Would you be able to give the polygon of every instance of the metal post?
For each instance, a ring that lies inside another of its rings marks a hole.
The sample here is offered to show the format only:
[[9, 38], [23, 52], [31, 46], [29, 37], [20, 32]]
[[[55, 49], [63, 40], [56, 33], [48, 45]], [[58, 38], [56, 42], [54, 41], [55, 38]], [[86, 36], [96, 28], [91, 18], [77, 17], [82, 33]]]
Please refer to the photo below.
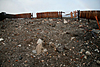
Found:
[[62, 10], [61, 12], [61, 20], [62, 18]]
[[97, 23], [100, 31], [100, 26], [97, 16], [95, 16], [95, 18], [97, 21]]
[[80, 19], [80, 15], [79, 17], [80, 13], [80, 10], [78, 10], [78, 22]]
[[88, 22], [91, 22], [89, 20], [88, 18]]

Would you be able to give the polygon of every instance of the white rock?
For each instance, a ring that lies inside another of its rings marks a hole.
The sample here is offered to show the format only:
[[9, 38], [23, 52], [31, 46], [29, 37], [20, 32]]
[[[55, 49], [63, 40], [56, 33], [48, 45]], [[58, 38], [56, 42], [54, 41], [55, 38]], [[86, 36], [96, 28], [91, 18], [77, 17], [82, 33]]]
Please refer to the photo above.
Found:
[[93, 50], [99, 53], [100, 51], [97, 49]]
[[81, 49], [80, 53], [81, 53], [85, 52], [85, 49]]
[[64, 18], [64, 22], [65, 24], [68, 23]]
[[47, 52], [47, 49], [44, 49], [43, 52]]
[[0, 41], [3, 41], [5, 39], [1, 38], [0, 37]]
[[43, 41], [40, 39], [39, 38], [37, 42], [38, 46], [37, 44], [36, 49], [37, 54], [38, 56], [41, 52], [42, 46]]
[[21, 47], [21, 44], [17, 45], [20, 47]]
[[49, 21], [54, 21], [51, 19], [49, 19]]
[[79, 25], [79, 27], [83, 27], [83, 25]]
[[29, 43], [28, 46], [31, 46]]
[[56, 22], [59, 24], [61, 22]]
[[92, 31], [98, 34], [100, 33], [100, 30], [97, 30], [93, 29]]
[[95, 61], [98, 63], [96, 64], [100, 64], [100, 61], [99, 60]]
[[53, 44], [51, 43], [53, 42], [49, 42], [49, 45]]
[[71, 41], [72, 40], [76, 37], [71, 37]]
[[32, 50], [32, 51], [35, 55], [37, 53], [36, 50]]
[[84, 59], [87, 59], [87, 56], [84, 56]]
[[90, 55], [92, 54], [88, 51], [86, 51], [86, 55]]
[[44, 22], [44, 20], [41, 21]]
[[40, 39], [38, 39], [37, 44], [42, 44], [44, 42]]

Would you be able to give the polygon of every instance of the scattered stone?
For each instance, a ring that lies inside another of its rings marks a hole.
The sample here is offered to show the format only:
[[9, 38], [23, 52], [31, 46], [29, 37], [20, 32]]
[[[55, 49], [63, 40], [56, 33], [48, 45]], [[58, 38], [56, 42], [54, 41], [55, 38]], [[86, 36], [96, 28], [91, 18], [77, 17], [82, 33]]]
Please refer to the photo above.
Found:
[[74, 49], [75, 49], [75, 47], [71, 47]]
[[69, 50], [68, 46], [65, 45], [64, 48], [65, 50]]
[[0, 41], [3, 41], [5, 39], [1, 38], [0, 37]]
[[33, 54], [36, 54], [37, 53], [36, 50], [32, 50]]
[[76, 37], [71, 37], [71, 41], [72, 40]]
[[100, 64], [100, 60], [98, 60], [96, 61], [99, 66]]
[[87, 59], [87, 56], [85, 54], [84, 59]]
[[86, 55], [90, 55], [92, 54], [88, 51], [86, 51]]
[[24, 64], [25, 67], [29, 66], [27, 65], [29, 64]]
[[100, 51], [97, 49], [93, 50], [99, 53]]
[[58, 25], [60, 22], [57, 22]]
[[64, 47], [62, 46], [60, 46], [56, 48], [56, 52], [57, 51], [60, 53], [64, 51]]
[[31, 39], [27, 39], [26, 42], [28, 44], [29, 44], [34, 40], [30, 38]]
[[27, 63], [29, 61], [26, 60], [23, 62]]
[[82, 59], [84, 56], [83, 54], [80, 58]]
[[49, 42], [49, 46], [53, 47], [52, 48], [56, 47], [54, 43], [53, 42]]
[[21, 56], [19, 56], [19, 60], [22, 60], [24, 58]]
[[21, 47], [21, 44], [19, 44], [18, 47]]
[[6, 27], [7, 26], [3, 25], [2, 24], [1, 29], [5, 29]]
[[64, 22], [65, 24], [68, 23], [64, 18]]
[[45, 60], [41, 60], [42, 64], [44, 61]]
[[98, 34], [100, 33], [100, 30], [97, 30], [93, 29], [92, 31]]
[[49, 21], [53, 21], [53, 19], [49, 19]]
[[79, 25], [79, 28], [82, 28], [83, 26], [84, 25]]
[[[4, 67], [6, 66], [10, 67], [11, 66], [18, 67], [16, 66], [21, 67], [25, 66], [27, 67], [31, 66], [32, 67], [39, 67], [37, 66], [45, 67], [49, 66], [54, 67], [61, 67], [59, 66], [66, 67], [87, 67], [88, 65], [92, 66], [97, 66], [97, 64], [100, 65], [99, 59], [98, 59], [100, 51], [99, 40], [100, 36], [97, 31], [97, 33], [91, 30], [97, 27], [94, 27], [94, 24], [98, 24], [91, 21], [90, 23], [86, 24], [86, 21], [78, 22], [79, 21], [75, 22], [72, 18], [70, 24], [67, 18], [65, 20], [66, 22], [64, 23], [62, 19], [59, 19], [62, 21], [60, 21], [57, 19], [56, 18], [54, 22], [53, 19], [45, 19], [45, 20], [41, 18], [42, 19], [23, 19], [25, 20], [19, 19], [21, 20], [16, 19], [16, 23], [14, 20], [9, 21], [3, 20], [5, 21], [0, 21], [0, 29], [2, 25], [2, 24], [8, 27], [0, 30], [0, 58], [0, 66]], [[39, 38], [43, 38], [43, 40], [41, 39], [37, 39]], [[30, 23], [33, 22], [35, 23]], [[92, 52], [87, 52], [90, 51]], [[92, 62], [93, 64], [90, 63]], [[25, 23], [26, 21], [26, 25]], [[44, 43], [43, 41], [44, 39]], [[15, 61], [16, 59], [16, 63]], [[88, 56], [89, 55], [91, 56]]]
[[80, 49], [82, 50], [78, 53], [82, 53], [85, 52], [85, 49]]
[[29, 43], [28, 46], [31, 46]]
[[43, 52], [47, 52], [47, 49], [44, 49]]
[[38, 56], [41, 52], [42, 46], [43, 41], [40, 39], [39, 38], [37, 42], [38, 46], [37, 44], [36, 49], [37, 54]]
[[43, 42], [41, 39], [38, 39], [37, 44], [41, 45]]
[[15, 60], [15, 62], [18, 62], [18, 60]]

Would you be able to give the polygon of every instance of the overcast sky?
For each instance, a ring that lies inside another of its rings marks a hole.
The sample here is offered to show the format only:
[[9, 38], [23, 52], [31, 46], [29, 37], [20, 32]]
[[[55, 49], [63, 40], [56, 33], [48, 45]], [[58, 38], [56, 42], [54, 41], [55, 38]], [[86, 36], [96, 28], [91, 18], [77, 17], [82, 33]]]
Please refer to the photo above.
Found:
[[70, 13], [71, 11], [80, 10], [100, 10], [100, 0], [0, 0], [0, 12], [4, 12], [12, 14], [24, 13], [28, 13], [26, 12], [30, 13], [30, 12], [34, 14], [35, 17], [36, 15], [36, 13], [39, 12], [55, 11], [63, 11], [67, 13]]

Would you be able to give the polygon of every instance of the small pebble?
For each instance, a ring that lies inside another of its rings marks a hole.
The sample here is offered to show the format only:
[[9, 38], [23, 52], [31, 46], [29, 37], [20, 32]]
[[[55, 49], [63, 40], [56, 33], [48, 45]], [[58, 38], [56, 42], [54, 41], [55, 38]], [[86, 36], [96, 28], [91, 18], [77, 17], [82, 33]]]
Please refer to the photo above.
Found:
[[29, 61], [26, 60], [23, 62], [27, 63]]
[[22, 60], [24, 58], [21, 56], [19, 56], [19, 60]]
[[33, 54], [36, 54], [37, 53], [36, 50], [32, 50]]
[[44, 60], [41, 60], [41, 62], [44, 62]]
[[21, 47], [21, 44], [19, 44], [18, 47]]
[[3, 41], [5, 39], [1, 38], [0, 37], [0, 41]]
[[96, 63], [100, 65], [100, 60], [95, 61], [98, 62]]
[[87, 56], [84, 56], [84, 59], [87, 59]]
[[86, 51], [86, 55], [90, 55], [92, 54], [88, 51]]

